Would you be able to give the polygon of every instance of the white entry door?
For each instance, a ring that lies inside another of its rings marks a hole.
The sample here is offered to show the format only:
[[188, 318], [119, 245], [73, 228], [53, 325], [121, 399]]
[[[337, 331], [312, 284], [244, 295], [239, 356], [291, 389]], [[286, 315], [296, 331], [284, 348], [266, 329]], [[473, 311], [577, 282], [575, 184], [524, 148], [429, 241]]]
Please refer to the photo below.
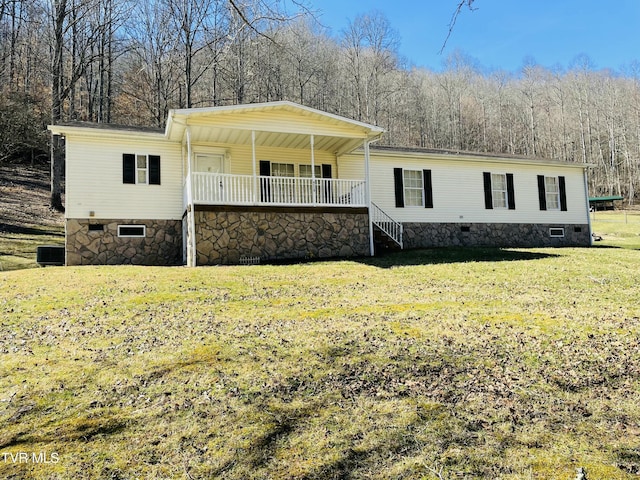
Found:
[[195, 171], [199, 172], [216, 173], [224, 173], [224, 160], [223, 155], [215, 154], [197, 154], [196, 157], [195, 167]]

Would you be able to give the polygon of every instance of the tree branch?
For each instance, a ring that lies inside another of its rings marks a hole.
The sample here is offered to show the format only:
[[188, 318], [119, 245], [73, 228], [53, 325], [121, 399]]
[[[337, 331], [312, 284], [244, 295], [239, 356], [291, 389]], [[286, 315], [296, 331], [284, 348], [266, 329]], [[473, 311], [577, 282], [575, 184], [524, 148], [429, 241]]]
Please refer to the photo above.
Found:
[[[277, 45], [277, 42], [270, 36], [261, 31], [257, 28], [254, 25], [246, 16], [242, 10], [237, 4], [235, 0], [228, 0], [233, 9], [239, 16], [244, 23], [252, 30], [259, 35], [269, 40]], [[265, 15], [259, 18], [262, 20], [268, 20], [282, 22], [288, 21], [307, 15], [311, 12], [302, 2], [294, 1], [293, 3], [301, 9], [303, 13], [299, 13], [293, 16], [278, 16], [280, 15], [269, 16]], [[272, 13], [270, 7], [268, 13]]]
[[449, 24], [449, 28], [448, 33], [440, 50], [438, 54], [442, 54], [451, 35], [459, 15], [460, 15], [461, 11], [465, 5], [472, 11], [477, 9], [472, 7], [474, 0], [460, 0], [458, 5], [452, 16], [451, 20]]

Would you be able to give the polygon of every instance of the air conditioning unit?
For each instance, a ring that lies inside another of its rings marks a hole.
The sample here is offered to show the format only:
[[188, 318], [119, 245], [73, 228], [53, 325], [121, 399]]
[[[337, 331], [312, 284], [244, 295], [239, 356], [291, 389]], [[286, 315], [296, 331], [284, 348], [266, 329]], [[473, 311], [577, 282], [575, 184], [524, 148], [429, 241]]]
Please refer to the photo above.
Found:
[[63, 266], [65, 263], [65, 250], [64, 246], [50, 245], [44, 246], [37, 246], [37, 260], [38, 265], [43, 266]]

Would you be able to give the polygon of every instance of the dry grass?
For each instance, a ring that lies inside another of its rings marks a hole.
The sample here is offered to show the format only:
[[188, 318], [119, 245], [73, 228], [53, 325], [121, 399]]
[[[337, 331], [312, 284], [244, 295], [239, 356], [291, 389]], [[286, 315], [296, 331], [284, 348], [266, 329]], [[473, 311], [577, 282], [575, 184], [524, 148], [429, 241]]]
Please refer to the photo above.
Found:
[[[455, 478], [574, 479], [578, 467], [586, 468], [589, 479], [631, 479], [640, 474], [640, 288], [638, 226], [597, 220], [593, 229], [605, 237], [598, 245], [623, 248], [505, 250], [489, 249], [454, 249], [417, 251], [359, 262], [326, 262], [300, 265], [210, 268], [99, 267], [34, 269], [0, 273], [0, 477], [18, 479], [205, 479], [450, 479]], [[0, 262], [13, 268], [35, 265], [35, 245], [61, 240], [58, 217], [44, 218], [45, 230], [19, 219], [0, 228]], [[24, 214], [26, 193], [15, 185], [32, 182], [30, 174], [14, 176], [14, 181], [1, 183], [6, 219]], [[44, 206], [32, 218], [49, 215]]]
[[38, 245], [59, 245], [64, 244], [63, 214], [52, 211], [48, 208], [49, 197], [49, 174], [47, 170], [30, 168], [19, 166], [0, 167], [0, 271], [5, 271], [36, 267], [36, 250]]
[[223, 478], [227, 479], [436, 478], [518, 478], [572, 479], [578, 466], [586, 467], [590, 479], [627, 479], [640, 472], [639, 344], [640, 296], [639, 252], [625, 249], [499, 250], [494, 249], [417, 251], [365, 262], [328, 262], [298, 265], [185, 269], [120, 267], [50, 268], [0, 274], [0, 312], [3, 316], [0, 343], [0, 452], [46, 452], [60, 455], [57, 464], [0, 462], [0, 476], [18, 478]]

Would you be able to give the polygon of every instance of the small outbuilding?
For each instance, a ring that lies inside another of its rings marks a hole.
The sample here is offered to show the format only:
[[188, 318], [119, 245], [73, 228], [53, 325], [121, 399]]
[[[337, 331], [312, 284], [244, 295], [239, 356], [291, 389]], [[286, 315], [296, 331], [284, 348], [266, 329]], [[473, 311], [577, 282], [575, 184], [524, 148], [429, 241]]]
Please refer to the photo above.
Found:
[[591, 210], [594, 211], [615, 210], [615, 201], [620, 201], [624, 200], [624, 196], [605, 196], [601, 197], [589, 197], [589, 205]]

